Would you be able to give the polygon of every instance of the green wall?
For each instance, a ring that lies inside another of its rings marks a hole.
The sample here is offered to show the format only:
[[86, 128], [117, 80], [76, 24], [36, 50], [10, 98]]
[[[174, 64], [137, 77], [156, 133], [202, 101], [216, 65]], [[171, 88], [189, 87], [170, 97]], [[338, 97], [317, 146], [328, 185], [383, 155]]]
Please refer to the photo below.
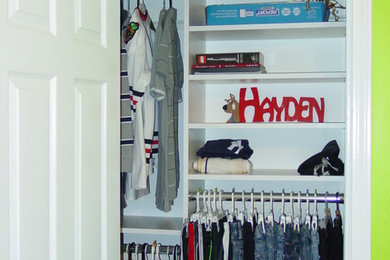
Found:
[[372, 259], [390, 259], [389, 240], [390, 242], [390, 163], [390, 103], [390, 28], [390, 1], [386, 0], [373, 0], [373, 53], [372, 92], [372, 191]]

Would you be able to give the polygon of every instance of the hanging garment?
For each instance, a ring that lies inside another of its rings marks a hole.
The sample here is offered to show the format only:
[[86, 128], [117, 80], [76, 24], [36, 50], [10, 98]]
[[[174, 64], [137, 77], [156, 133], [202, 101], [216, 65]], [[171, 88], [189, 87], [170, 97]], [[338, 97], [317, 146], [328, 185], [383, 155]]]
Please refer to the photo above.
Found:
[[128, 59], [128, 74], [130, 89], [131, 110], [133, 123], [133, 135], [134, 135], [132, 172], [131, 181], [131, 188], [138, 190], [148, 188], [148, 176], [153, 172], [152, 157], [152, 148], [154, 131], [155, 109], [155, 102], [153, 98], [150, 94], [150, 86], [152, 54], [153, 32], [150, 27], [151, 23], [151, 19], [146, 11], [144, 16], [137, 7], [133, 13], [126, 34], [125, 40]]
[[[149, 185], [146, 189], [140, 189], [136, 190], [132, 188], [131, 182], [132, 178], [131, 175], [133, 160], [133, 146], [134, 142], [132, 113], [131, 109], [130, 92], [130, 87], [128, 77], [128, 58], [125, 40], [129, 24], [130, 26], [130, 17], [128, 17], [123, 24], [121, 38], [121, 116], [120, 120], [121, 124], [121, 167], [123, 187], [124, 187], [122, 195], [125, 199], [130, 200], [138, 199], [150, 193]], [[124, 202], [124, 207], [127, 207]]]
[[158, 172], [156, 192], [156, 204], [157, 208], [165, 212], [170, 211], [174, 200], [177, 196], [177, 191], [180, 179], [179, 170], [178, 137], [178, 105], [182, 100], [181, 90], [183, 83], [183, 65], [180, 47], [180, 43], [176, 26], [177, 12], [176, 8], [171, 8], [166, 11], [163, 9], [160, 13], [159, 23], [157, 31], [158, 38], [154, 50], [155, 54], [153, 58], [152, 70], [151, 91], [152, 95], [158, 102], [159, 149]]
[[121, 111], [121, 116], [120, 120], [121, 124], [121, 172], [131, 172], [132, 168], [133, 150], [133, 143], [134, 143], [132, 127], [132, 118], [130, 98], [130, 88], [128, 78], [128, 57], [126, 49], [125, 39], [125, 35], [128, 29], [129, 21], [122, 27], [121, 48]]

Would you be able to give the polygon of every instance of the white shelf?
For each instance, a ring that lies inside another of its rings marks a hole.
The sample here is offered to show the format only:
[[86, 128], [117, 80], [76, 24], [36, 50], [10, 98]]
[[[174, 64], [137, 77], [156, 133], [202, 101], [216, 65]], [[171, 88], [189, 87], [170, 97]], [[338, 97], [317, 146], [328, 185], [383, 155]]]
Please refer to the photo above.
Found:
[[122, 217], [122, 223], [121, 232], [124, 233], [138, 234], [165, 235], [180, 236], [183, 220], [179, 217], [157, 217], [135, 216], [130, 216], [126, 215]]
[[188, 180], [213, 180], [236, 181], [278, 181], [301, 182], [311, 182], [315, 181], [328, 182], [344, 182], [344, 176], [311, 176], [301, 175], [294, 169], [254, 169], [252, 174], [212, 174], [192, 173], [188, 174]]
[[205, 81], [215, 83], [232, 83], [232, 81], [236, 81], [242, 83], [243, 81], [247, 81], [251, 82], [256, 81], [278, 83], [282, 82], [285, 83], [298, 83], [312, 82], [310, 83], [319, 82], [345, 82], [346, 74], [345, 72], [304, 72], [302, 73], [211, 73], [197, 74], [189, 75], [189, 81]]
[[191, 129], [345, 129], [345, 123], [229, 123], [189, 123], [188, 128]]
[[249, 40], [262, 39], [281, 39], [326, 38], [338, 38], [346, 36], [346, 22], [319, 22], [317, 23], [298, 23], [276, 24], [259, 24], [237, 25], [226, 25], [204, 26], [189, 26], [189, 32], [193, 33], [201, 34], [203, 40], [217, 41], [236, 40], [240, 41], [243, 39]]

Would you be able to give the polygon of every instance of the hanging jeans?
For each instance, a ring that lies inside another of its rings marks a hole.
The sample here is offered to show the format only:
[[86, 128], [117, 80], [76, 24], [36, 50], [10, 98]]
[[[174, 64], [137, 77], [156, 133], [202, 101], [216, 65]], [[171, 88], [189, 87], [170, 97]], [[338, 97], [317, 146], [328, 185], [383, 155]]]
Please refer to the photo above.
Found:
[[244, 253], [243, 234], [243, 230], [241, 224], [241, 222], [237, 221], [235, 222], [230, 223], [230, 242], [232, 246], [232, 260], [244, 260]]
[[255, 260], [266, 260], [268, 256], [266, 241], [266, 233], [263, 233], [263, 230], [261, 225], [257, 225], [254, 232], [254, 240], [255, 256]]
[[302, 225], [300, 229], [301, 237], [301, 251], [300, 249], [301, 256], [301, 260], [311, 260], [312, 256], [311, 251], [311, 237], [310, 230], [307, 225]]
[[319, 235], [318, 230], [311, 230], [311, 248], [312, 260], [319, 260]]
[[278, 225], [275, 221], [273, 224], [268, 224], [268, 222], [265, 226], [266, 234], [266, 242], [268, 259], [276, 259], [276, 235], [278, 232]]
[[[284, 259], [289, 260], [294, 260], [292, 252], [292, 234], [293, 228], [292, 224], [287, 224], [286, 227], [284, 245]], [[299, 259], [297, 258], [296, 258], [294, 259]]]
[[292, 236], [291, 243], [291, 259], [299, 259], [301, 254], [300, 252], [301, 252], [302, 243], [301, 242], [301, 235], [299, 231], [297, 230], [292, 230], [291, 238]]

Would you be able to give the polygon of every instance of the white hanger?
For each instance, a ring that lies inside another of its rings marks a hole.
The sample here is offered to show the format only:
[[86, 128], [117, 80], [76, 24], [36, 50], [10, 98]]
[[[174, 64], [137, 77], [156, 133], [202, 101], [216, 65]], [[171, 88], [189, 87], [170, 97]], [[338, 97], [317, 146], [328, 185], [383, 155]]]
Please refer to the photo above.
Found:
[[148, 246], [148, 244], [145, 244], [144, 252], [145, 256], [145, 259], [148, 260], [147, 250]]
[[290, 192], [290, 215], [289, 213], [286, 217], [286, 224], [292, 224], [294, 217], [294, 205], [293, 192]]
[[217, 188], [214, 188], [213, 191], [213, 205], [214, 203], [213, 210], [213, 217], [212, 222], [217, 224], [217, 229], [219, 233], [219, 221], [222, 217], [221, 218], [220, 213], [217, 206], [217, 201], [216, 197], [217, 193]]
[[223, 204], [222, 197], [223, 190], [220, 190], [219, 193], [219, 200], [220, 208], [218, 209], [220, 218], [224, 218], [222, 217], [226, 216], [226, 212], [223, 208]]
[[265, 224], [264, 207], [264, 191], [261, 191], [261, 210], [258, 217], [258, 225], [261, 225], [264, 235], [265, 233]]
[[[174, 250], [174, 254], [177, 258], [178, 254], [177, 251], [179, 247], [179, 245], [175, 245]], [[181, 258], [180, 256], [179, 260]], [[182, 250], [181, 253], [183, 252]]]
[[201, 213], [200, 212], [199, 222], [202, 224], [207, 224], [207, 217], [208, 211], [206, 199], [207, 199], [207, 195], [208, 191], [206, 190], [204, 190], [203, 193], [203, 209]]
[[298, 195], [298, 213], [296, 217], [294, 219], [294, 230], [295, 230], [299, 232], [300, 230], [300, 226], [302, 213], [301, 208], [301, 193], [299, 190]]
[[285, 206], [285, 201], [284, 197], [285, 195], [284, 190], [283, 188], [282, 195], [282, 206], [280, 218], [280, 225], [282, 225], [284, 233], [286, 230], [286, 223]]
[[307, 225], [310, 230], [311, 226], [311, 220], [310, 209], [309, 196], [308, 189], [306, 192], [306, 206], [307, 206], [306, 210], [306, 214], [305, 225]]
[[136, 260], [138, 260], [138, 252], [139, 244], [136, 244], [135, 250]]
[[169, 253], [170, 247], [171, 246], [167, 245], [167, 249], [166, 254], [168, 260], [170, 260], [170, 254]]
[[156, 258], [155, 259], [156, 255], [156, 242], [155, 240], [152, 244], [151, 252], [152, 258], [152, 260], [155, 260]]
[[318, 219], [317, 202], [317, 190], [315, 190], [314, 196], [314, 200], [315, 206], [313, 215], [312, 219], [312, 223], [311, 226], [313, 231], [316, 231], [318, 226]]
[[233, 187], [232, 192], [231, 198], [232, 202], [232, 208], [230, 214], [228, 216], [228, 222], [233, 222], [235, 218], [235, 197], [234, 192], [235, 194], [235, 190]]
[[274, 223], [274, 219], [273, 206], [273, 193], [271, 190], [270, 195], [270, 212], [268, 216], [267, 215], [267, 220], [266, 220], [269, 225], [270, 223], [273, 227]]
[[207, 231], [211, 231], [212, 228], [213, 216], [212, 202], [211, 197], [212, 190], [211, 189], [208, 193], [208, 203], [207, 218], [206, 229]]
[[253, 232], [255, 218], [257, 218], [257, 210], [254, 206], [254, 190], [252, 187], [251, 194], [251, 213], [249, 218], [248, 219], [249, 223], [251, 224], [252, 230]]
[[243, 225], [246, 219], [247, 210], [246, 209], [245, 196], [245, 192], [243, 189], [242, 194], [242, 211], [240, 211], [238, 215], [238, 219], [241, 223], [241, 225]]
[[190, 221], [193, 222], [198, 221], [200, 216], [200, 191], [201, 190], [197, 189], [196, 198], [196, 212], [194, 213], [190, 216]]
[[127, 260], [129, 253], [129, 248], [130, 244], [127, 244], [126, 247], [125, 252], [126, 253], [124, 254]]

